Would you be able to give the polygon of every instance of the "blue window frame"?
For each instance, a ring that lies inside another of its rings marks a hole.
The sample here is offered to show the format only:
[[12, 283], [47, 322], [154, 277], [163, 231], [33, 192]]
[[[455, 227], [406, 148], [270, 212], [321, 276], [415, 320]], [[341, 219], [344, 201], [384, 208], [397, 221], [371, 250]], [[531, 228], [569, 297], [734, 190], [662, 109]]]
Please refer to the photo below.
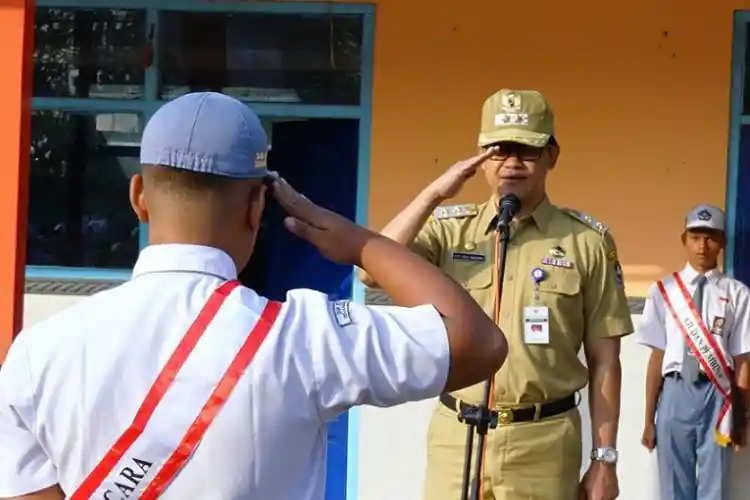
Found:
[[748, 25], [750, 21], [750, 12], [746, 11], [735, 11], [733, 40], [730, 133], [727, 176], [726, 206], [727, 210], [727, 236], [728, 242], [725, 259], [725, 265], [727, 272], [745, 283], [750, 283], [750, 261], [747, 257], [750, 253], [750, 196], [746, 196], [750, 189], [750, 71], [748, 71], [750, 55]]
[[[42, 212], [54, 202], [56, 207], [74, 208], [78, 215], [60, 226], [41, 217], [43, 228], [29, 228], [31, 233], [43, 233], [33, 247], [35, 255], [26, 269], [26, 279], [43, 281], [118, 282], [129, 278], [130, 273], [124, 263], [147, 242], [147, 226], [119, 217], [126, 212], [121, 205], [117, 208], [118, 238], [103, 242], [96, 240], [96, 230], [116, 219], [105, 215], [106, 223], [87, 216], [89, 205], [102, 205], [101, 198], [122, 197], [122, 182], [137, 166], [137, 154], [140, 132], [152, 114], [174, 93], [160, 91], [167, 83], [178, 88], [183, 81], [174, 73], [166, 83], [159, 69], [164, 65], [179, 69], [179, 62], [161, 60], [165, 12], [213, 13], [212, 19], [220, 26], [223, 14], [235, 13], [233, 22], [252, 24], [250, 13], [272, 15], [277, 30], [294, 36], [295, 27], [285, 26], [280, 16], [304, 18], [339, 17], [344, 25], [348, 16], [359, 16], [362, 20], [360, 37], [339, 39], [340, 58], [330, 51], [339, 72], [336, 78], [310, 70], [310, 75], [288, 75], [266, 60], [267, 78], [292, 80], [297, 97], [270, 92], [258, 97], [244, 95], [248, 104], [266, 123], [276, 118], [353, 118], [359, 123], [356, 201], [356, 222], [367, 226], [369, 197], [369, 173], [374, 27], [374, 5], [364, 4], [289, 2], [259, 3], [186, 0], [38, 0], [37, 12], [47, 9], [37, 20], [65, 24], [67, 43], [74, 48], [81, 44], [74, 27], [87, 26], [92, 33], [82, 54], [53, 54], [54, 41], [37, 26], [35, 84], [32, 108], [35, 115], [54, 134], [37, 125], [32, 132], [37, 175], [47, 176], [36, 193], [32, 187], [30, 204], [38, 203], [35, 209]], [[358, 455], [359, 409], [353, 409], [329, 426], [330, 436], [327, 500], [355, 500], [358, 496]], [[119, 182], [107, 183], [107, 171], [91, 179], [78, 173], [76, 188], [87, 187], [86, 196], [66, 196], [62, 179], [67, 173], [52, 169], [55, 158], [48, 157], [49, 141], [60, 136], [67, 151], [74, 151], [87, 170], [114, 166]], [[68, 227], [74, 227], [78, 237], [87, 230], [93, 233], [84, 243], [70, 244], [64, 256], [51, 255], [44, 243]], [[113, 25], [126, 26], [151, 42], [143, 51], [131, 33], [111, 34], [107, 30]], [[351, 288], [353, 300], [364, 303], [364, 288], [356, 277], [343, 285]], [[88, 77], [91, 84], [84, 91], [72, 87], [71, 79]], [[80, 134], [64, 133], [67, 125], [88, 131], [87, 139], [81, 143]], [[227, 78], [228, 85], [243, 86], [241, 71]], [[335, 89], [318, 88], [318, 92], [308, 92], [309, 82]], [[361, 46], [359, 55], [345, 52], [357, 43]], [[52, 79], [42, 80], [41, 70], [56, 73]], [[92, 61], [100, 63], [95, 71], [84, 66]], [[68, 71], [71, 65], [81, 66], [75, 75]], [[117, 51], [107, 51], [106, 38]], [[357, 92], [349, 79], [359, 79]], [[315, 57], [305, 57], [303, 62], [316, 62]], [[351, 70], [358, 58], [359, 72]], [[336, 32], [338, 26], [330, 25], [327, 30]]]
[[[123, 181], [135, 170], [140, 131], [153, 113], [167, 100], [186, 91], [185, 65], [180, 63], [179, 50], [191, 50], [190, 40], [179, 34], [192, 32], [189, 23], [199, 20], [202, 28], [222, 30], [227, 47], [216, 47], [228, 61], [222, 90], [244, 100], [261, 118], [356, 118], [360, 124], [357, 221], [366, 224], [368, 187], [374, 6], [363, 4], [285, 2], [277, 3], [234, 3], [182, 0], [160, 3], [149, 0], [40, 0], [37, 5], [32, 141], [32, 176], [27, 279], [106, 281], [127, 280], [134, 255], [147, 242], [147, 226], [138, 227], [122, 194]], [[349, 36], [338, 36], [332, 48], [315, 46], [315, 34], [336, 32]], [[276, 81], [287, 89], [250, 93], [246, 89]], [[334, 64], [337, 71], [321, 71], [323, 64]], [[268, 51], [269, 44], [283, 44], [278, 51]], [[251, 34], [265, 30], [256, 43]], [[116, 204], [107, 213], [106, 200]]]

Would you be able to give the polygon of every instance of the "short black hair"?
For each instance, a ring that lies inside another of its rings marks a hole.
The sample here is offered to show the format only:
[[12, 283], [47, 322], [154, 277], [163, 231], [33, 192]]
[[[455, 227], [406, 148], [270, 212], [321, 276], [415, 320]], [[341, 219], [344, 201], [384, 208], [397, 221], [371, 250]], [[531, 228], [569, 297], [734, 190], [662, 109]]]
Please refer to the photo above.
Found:
[[184, 195], [192, 195], [223, 194], [237, 186], [237, 179], [213, 174], [155, 165], [143, 165], [142, 170], [145, 182], [157, 188], [173, 194]]

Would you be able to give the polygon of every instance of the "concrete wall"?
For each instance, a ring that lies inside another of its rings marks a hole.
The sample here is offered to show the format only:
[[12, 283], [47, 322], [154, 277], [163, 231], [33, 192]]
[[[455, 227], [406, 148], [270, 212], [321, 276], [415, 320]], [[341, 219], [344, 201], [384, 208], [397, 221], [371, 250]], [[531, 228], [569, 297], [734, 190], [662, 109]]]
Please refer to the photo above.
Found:
[[[358, 498], [353, 500], [411, 500], [420, 498], [425, 464], [425, 437], [430, 414], [437, 401], [431, 400], [389, 409], [382, 409], [365, 407], [360, 409], [359, 435], [349, 437], [359, 440]], [[659, 500], [655, 488], [655, 456], [650, 456], [640, 445], [644, 409], [643, 394], [647, 352], [636, 344], [632, 336], [623, 341], [622, 357], [623, 369], [623, 391], [619, 441], [620, 458], [619, 473], [622, 500]], [[79, 297], [27, 294], [23, 325], [28, 326], [73, 304]], [[733, 477], [734, 495], [731, 500], [746, 500], [750, 485], [750, 477], [745, 473], [750, 465], [750, 454], [743, 452], [735, 460]], [[590, 432], [586, 394], [582, 394], [581, 410], [584, 417], [584, 454], [590, 450]], [[588, 464], [588, 457], [584, 456], [584, 464]], [[633, 316], [637, 326], [639, 317]]]
[[66, 295], [46, 295], [26, 294], [24, 298], [23, 328], [27, 328], [36, 323], [72, 305], [83, 298], [82, 296]]

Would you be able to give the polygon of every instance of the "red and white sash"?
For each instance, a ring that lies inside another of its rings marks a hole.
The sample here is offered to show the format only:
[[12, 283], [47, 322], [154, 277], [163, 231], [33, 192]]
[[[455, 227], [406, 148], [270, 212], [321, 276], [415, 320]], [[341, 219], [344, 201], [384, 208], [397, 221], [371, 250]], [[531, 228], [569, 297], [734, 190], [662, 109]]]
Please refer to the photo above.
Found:
[[722, 447], [731, 444], [732, 416], [731, 406], [732, 375], [728, 362], [728, 356], [723, 346], [713, 336], [708, 329], [678, 273], [675, 273], [670, 277], [656, 283], [667, 307], [683, 335], [685, 341], [705, 372], [725, 401], [719, 416], [715, 431], [715, 439]]
[[[269, 301], [257, 321], [247, 334], [248, 324], [238, 325], [230, 303], [224, 308], [226, 300], [241, 284], [235, 280], [223, 284], [215, 290], [157, 377], [130, 425], [68, 500], [154, 500], [160, 496], [190, 458], [210, 425], [219, 412], [270, 331], [281, 308], [281, 303]], [[227, 335], [227, 331], [238, 328], [244, 328], [241, 335]]]

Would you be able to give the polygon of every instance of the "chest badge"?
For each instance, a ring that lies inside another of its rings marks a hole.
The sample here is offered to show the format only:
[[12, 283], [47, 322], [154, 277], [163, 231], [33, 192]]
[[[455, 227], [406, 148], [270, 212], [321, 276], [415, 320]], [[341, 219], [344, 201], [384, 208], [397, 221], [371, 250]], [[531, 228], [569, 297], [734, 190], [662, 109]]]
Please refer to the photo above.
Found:
[[725, 322], [725, 318], [718, 316], [714, 318], [713, 323], [711, 330], [711, 333], [718, 336], [722, 336], [724, 328]]
[[534, 268], [531, 274], [534, 283], [538, 285], [540, 283], [545, 280], [546, 276], [546, 274], [544, 270], [540, 268]]
[[573, 268], [573, 263], [567, 260], [559, 258], [548, 258], [542, 258], [542, 264], [554, 267], [564, 268], [569, 269]]
[[563, 259], [565, 256], [565, 252], [563, 248], [559, 246], [555, 246], [549, 250], [550, 255], [555, 259]]
[[476, 244], [473, 242], [467, 242], [464, 247], [465, 250], [469, 252], [471, 252], [475, 250], [476, 248]]

